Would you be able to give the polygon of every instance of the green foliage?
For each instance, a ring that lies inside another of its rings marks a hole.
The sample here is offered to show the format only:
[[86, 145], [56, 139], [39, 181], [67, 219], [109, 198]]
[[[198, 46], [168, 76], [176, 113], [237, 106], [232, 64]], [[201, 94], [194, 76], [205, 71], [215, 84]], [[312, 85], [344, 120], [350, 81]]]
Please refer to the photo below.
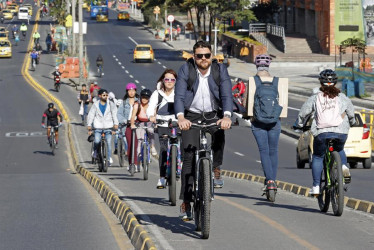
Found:
[[252, 8], [252, 10], [255, 16], [259, 22], [271, 22], [274, 20], [272, 20], [275, 13], [278, 13], [280, 9], [280, 7], [276, 2], [272, 1], [271, 2], [258, 4], [258, 5]]
[[236, 39], [239, 40], [247, 41], [248, 43], [256, 45], [262, 45], [261, 43], [257, 41], [252, 39], [247, 35], [243, 35], [235, 34], [232, 32], [229, 31], [224, 33], [225, 35]]
[[65, 19], [68, 14], [66, 11], [66, 1], [64, 0], [56, 0], [52, 3], [54, 3], [54, 6], [50, 8], [51, 17], [52, 15], [56, 20], [58, 24], [63, 25], [64, 25]]

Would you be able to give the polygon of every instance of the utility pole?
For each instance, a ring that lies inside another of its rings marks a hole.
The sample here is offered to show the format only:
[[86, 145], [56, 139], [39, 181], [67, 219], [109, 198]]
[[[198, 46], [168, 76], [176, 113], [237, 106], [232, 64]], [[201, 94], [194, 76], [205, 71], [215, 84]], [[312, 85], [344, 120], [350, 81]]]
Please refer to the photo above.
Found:
[[165, 28], [166, 30], [168, 25], [167, 16], [167, 0], [165, 0]]
[[[76, 20], [76, 0], [72, 0], [72, 16], [73, 30], [74, 28], [74, 24]], [[76, 53], [76, 39], [74, 31], [72, 33], [72, 55], [75, 55]]]
[[78, 10], [79, 18], [79, 85], [81, 86], [83, 83], [83, 66], [84, 68], [83, 61], [83, 21], [83, 15], [82, 10], [83, 0], [79, 0]]
[[215, 25], [215, 29], [211, 31], [214, 31], [214, 55], [217, 55], [217, 32], [219, 32], [219, 31]]

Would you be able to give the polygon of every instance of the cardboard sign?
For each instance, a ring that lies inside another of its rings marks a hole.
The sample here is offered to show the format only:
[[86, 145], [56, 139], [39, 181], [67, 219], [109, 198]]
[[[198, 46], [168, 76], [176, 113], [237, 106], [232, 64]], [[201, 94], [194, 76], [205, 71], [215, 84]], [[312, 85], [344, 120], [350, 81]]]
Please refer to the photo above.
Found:
[[[288, 78], [279, 78], [278, 86], [279, 98], [279, 105], [283, 107], [280, 117], [287, 117], [288, 105]], [[254, 77], [249, 77], [249, 81], [247, 89], [247, 96], [246, 100], [247, 114], [249, 116], [253, 116], [254, 97], [256, 89], [256, 87]], [[260, 77], [263, 82], [267, 81], [272, 82], [273, 78], [274, 77]]]

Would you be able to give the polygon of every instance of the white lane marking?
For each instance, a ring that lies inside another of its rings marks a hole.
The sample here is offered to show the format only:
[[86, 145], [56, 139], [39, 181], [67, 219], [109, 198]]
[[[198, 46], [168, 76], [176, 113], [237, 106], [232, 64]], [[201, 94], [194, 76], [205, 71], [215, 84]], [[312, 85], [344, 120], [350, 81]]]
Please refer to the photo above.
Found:
[[139, 81], [137, 80], [135, 80], [135, 83], [139, 84]]
[[158, 64], [161, 64], [161, 62], [158, 62]]
[[[149, 223], [147, 224], [143, 223], [143, 227], [145, 227], [150, 230], [152, 234], [153, 234], [160, 244], [163, 250], [164, 249], [170, 249], [170, 250], [174, 249], [168, 242], [158, 228], [158, 227], [150, 218], [135, 202], [130, 199], [124, 199], [124, 200], [131, 208], [135, 213], [138, 216], [145, 222]], [[126, 197], [126, 195], [120, 190], [104, 176], [100, 176], [100, 178], [104, 179], [105, 181], [119, 196]]]
[[129, 37], [128, 37], [131, 41], [137, 45], [139, 44], [133, 39], [134, 38]]
[[118, 58], [114, 59], [118, 62]]
[[299, 111], [301, 110], [296, 108], [290, 107], [287, 108], [289, 109]]
[[128, 74], [129, 74], [129, 71], [127, 70], [124, 71]]
[[143, 89], [147, 88], [146, 87], [142, 85], [141, 88]]
[[117, 63], [120, 65], [122, 65], [122, 63], [120, 62]]
[[166, 69], [167, 67], [163, 65], [163, 68]]
[[134, 78], [131, 74], [130, 76], [129, 74], [130, 78]]
[[113, 55], [113, 59], [114, 58], [117, 56]]
[[154, 59], [154, 61], [157, 61], [157, 59]]
[[261, 161], [260, 160], [256, 160], [256, 162], [261, 163]]
[[121, 65], [122, 69], [126, 69], [124, 68], [126, 67], [122, 66]]
[[233, 152], [236, 154], [240, 156], [244, 156], [244, 154], [237, 152]]
[[163, 43], [166, 47], [170, 48], [174, 48], [169, 45], [165, 43]]

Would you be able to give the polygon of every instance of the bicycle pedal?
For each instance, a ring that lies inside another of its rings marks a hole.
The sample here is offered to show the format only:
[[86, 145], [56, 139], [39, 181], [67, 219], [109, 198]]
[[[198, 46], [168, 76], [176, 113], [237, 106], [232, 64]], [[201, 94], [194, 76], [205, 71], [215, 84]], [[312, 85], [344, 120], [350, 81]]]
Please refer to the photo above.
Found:
[[347, 184], [351, 183], [351, 177], [350, 176], [348, 177], [344, 177], [344, 183]]

